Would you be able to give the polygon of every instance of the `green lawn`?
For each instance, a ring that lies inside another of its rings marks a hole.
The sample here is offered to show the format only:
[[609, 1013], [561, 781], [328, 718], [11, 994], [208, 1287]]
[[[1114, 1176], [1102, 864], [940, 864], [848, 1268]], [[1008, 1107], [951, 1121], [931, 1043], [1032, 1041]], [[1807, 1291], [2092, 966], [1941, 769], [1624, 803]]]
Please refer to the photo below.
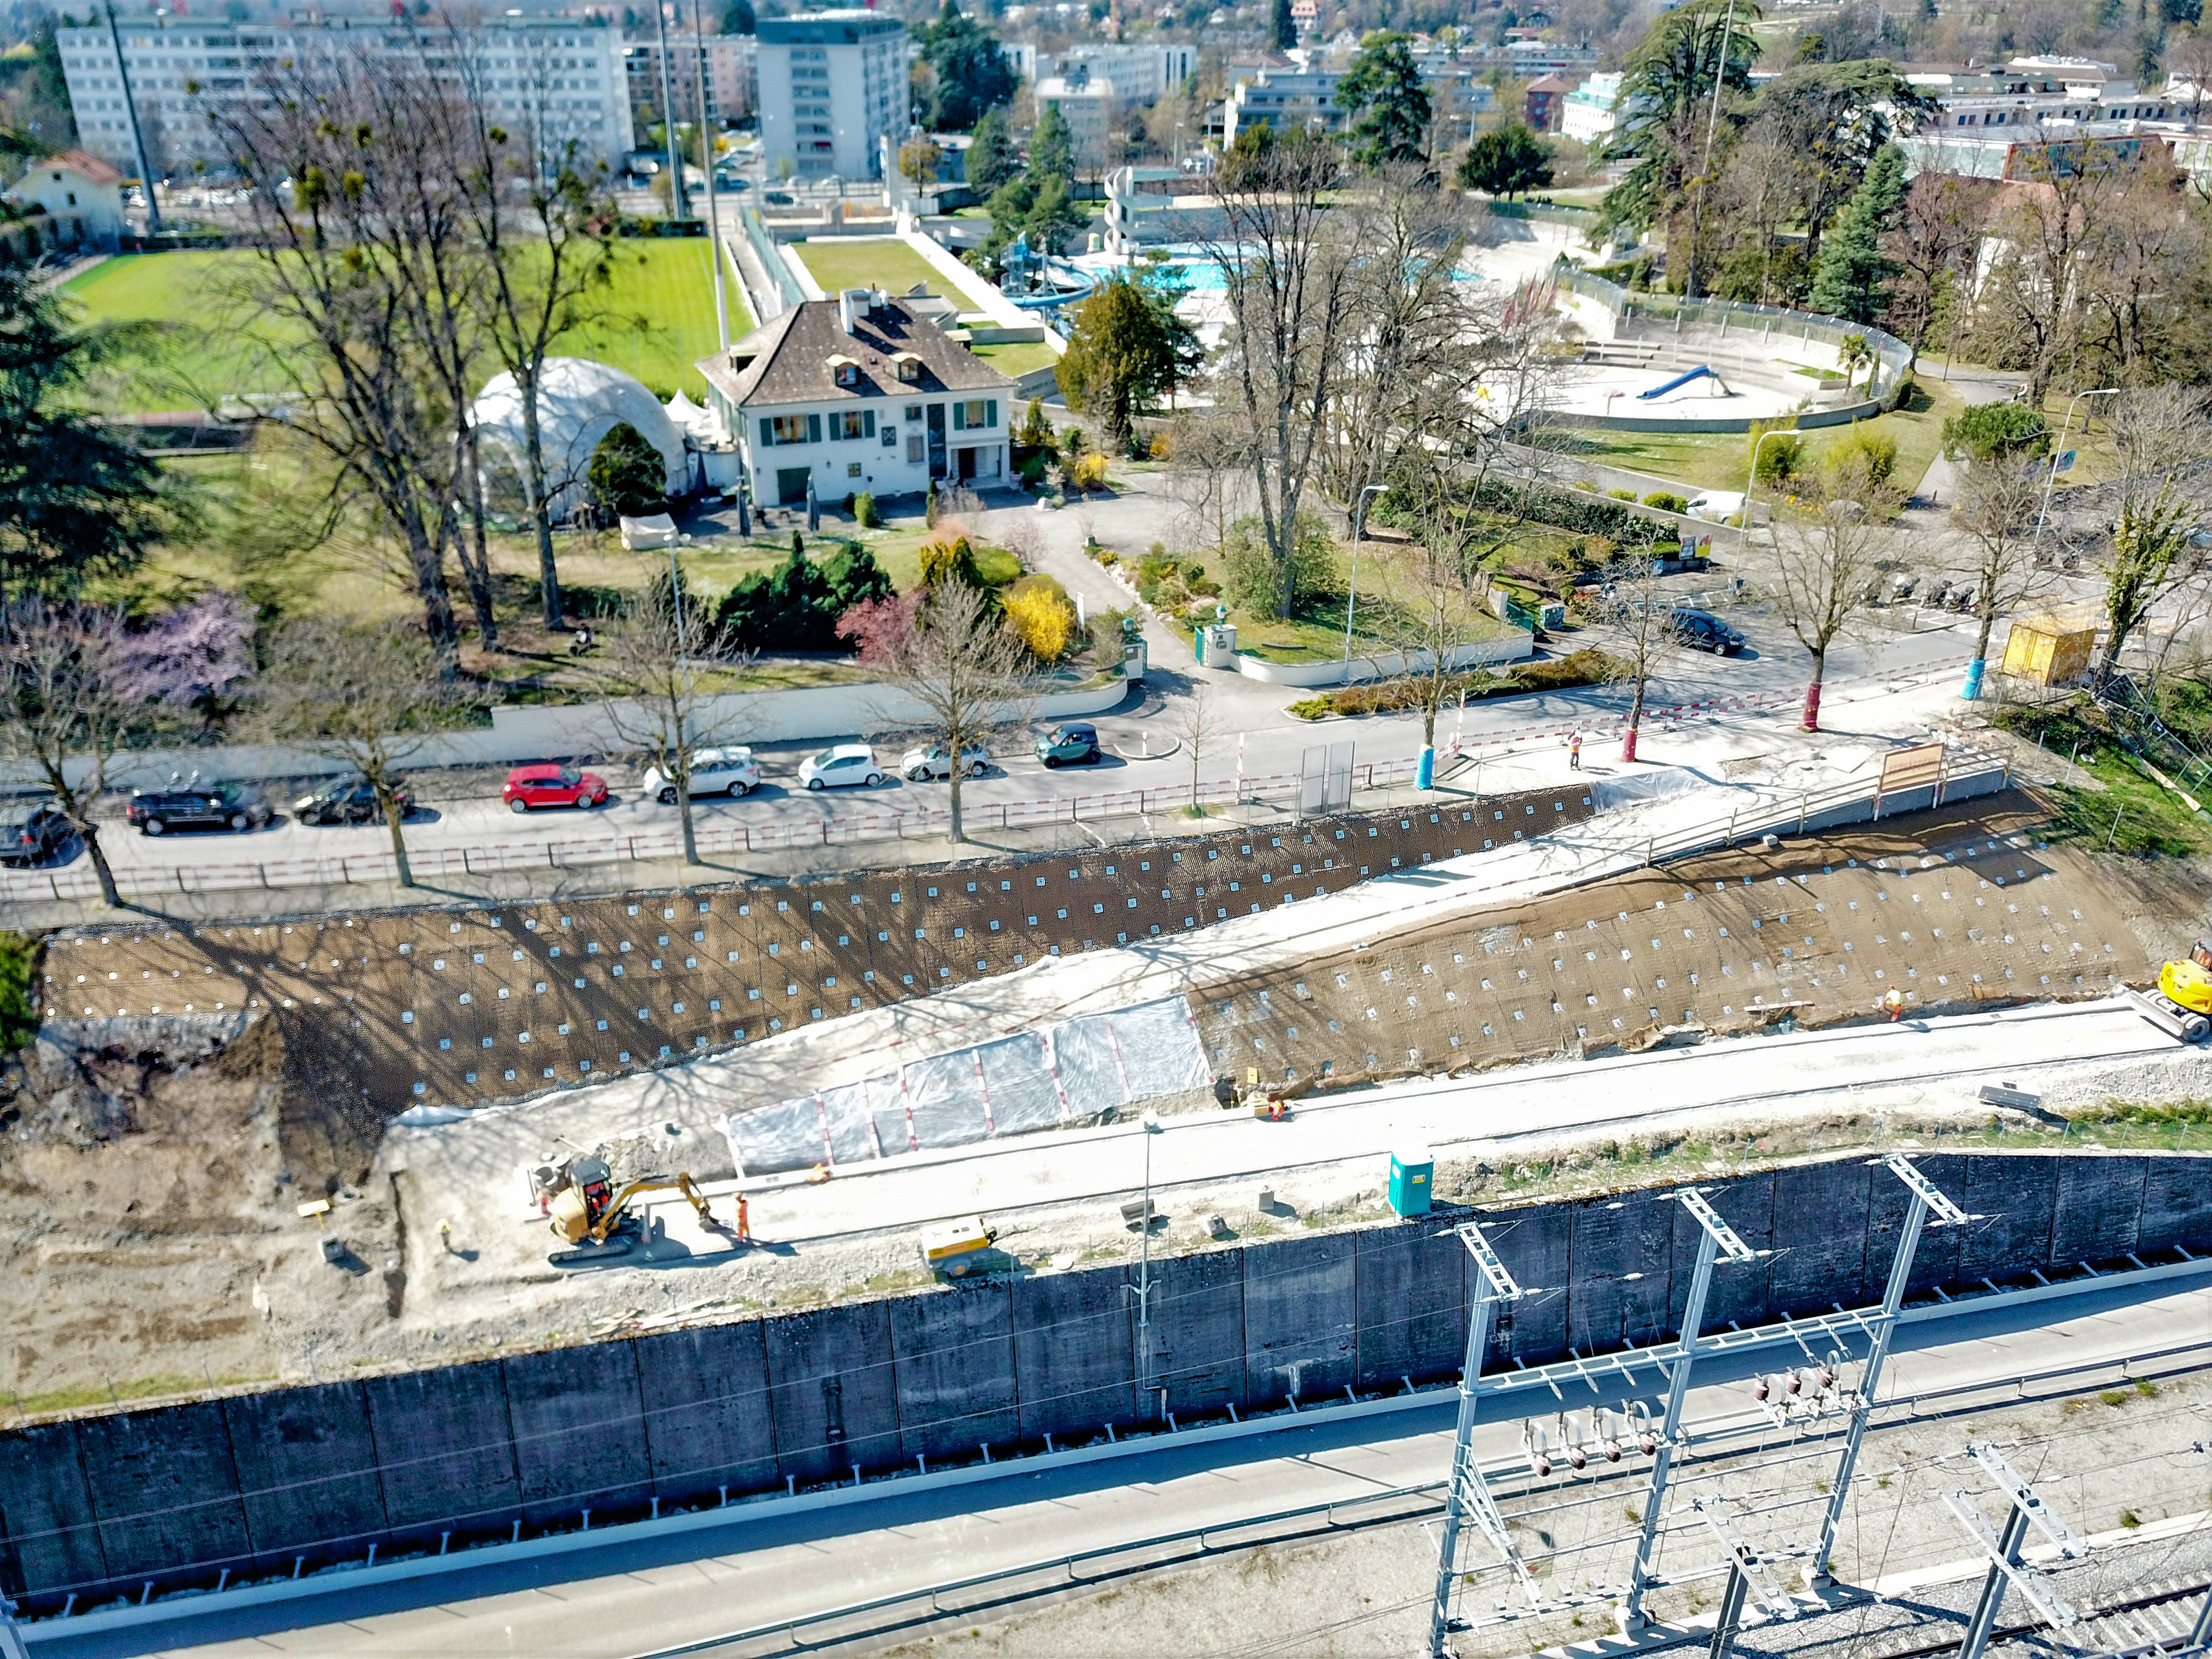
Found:
[[[298, 341], [298, 333], [261, 312], [251, 301], [254, 256], [243, 252], [185, 252], [125, 256], [107, 260], [64, 286], [86, 323], [134, 325], [115, 359], [98, 370], [90, 391], [98, 405], [119, 411], [205, 407], [229, 394], [285, 391], [286, 377], [272, 365], [270, 354]], [[559, 343], [562, 351], [597, 358], [632, 374], [665, 398], [681, 387], [696, 399], [706, 386], [692, 364], [717, 348], [708, 246], [703, 239], [625, 241], [618, 245], [605, 320]], [[734, 278], [725, 283], [732, 338], [750, 331], [755, 324]]]
[[1011, 377], [1018, 377], [1032, 369], [1046, 367], [1056, 362], [1057, 357], [1048, 343], [1042, 342], [979, 345], [970, 348], [974, 354], [998, 372]]
[[916, 283], [925, 283], [932, 293], [977, 307], [984, 303], [983, 284], [979, 277], [968, 283], [954, 283], [904, 242], [894, 237], [835, 237], [807, 240], [795, 245], [801, 260], [824, 291], [833, 296], [842, 288], [881, 285], [895, 295], [907, 293]]

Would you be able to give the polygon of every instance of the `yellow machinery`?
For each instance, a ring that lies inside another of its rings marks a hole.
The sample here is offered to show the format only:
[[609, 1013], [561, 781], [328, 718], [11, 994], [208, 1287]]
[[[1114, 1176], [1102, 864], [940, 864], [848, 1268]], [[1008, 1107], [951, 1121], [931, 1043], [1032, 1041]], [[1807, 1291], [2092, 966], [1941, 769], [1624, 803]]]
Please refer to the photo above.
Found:
[[997, 1231], [985, 1227], [980, 1217], [969, 1217], [925, 1228], [921, 1236], [921, 1254], [925, 1268], [949, 1278], [963, 1277], [977, 1265], [977, 1255], [996, 1242]]
[[2125, 993], [2146, 1018], [2185, 1042], [2197, 1042], [2212, 1031], [2212, 945], [2199, 939], [2186, 959], [2169, 961], [2161, 965], [2155, 990]]
[[676, 1189], [690, 1200], [705, 1226], [719, 1226], [704, 1196], [689, 1172], [641, 1176], [617, 1189], [607, 1164], [595, 1157], [574, 1157], [538, 1170], [532, 1177], [544, 1201], [552, 1231], [573, 1248], [553, 1251], [547, 1259], [556, 1267], [586, 1265], [629, 1254], [640, 1226], [629, 1207], [633, 1199], [646, 1192]]

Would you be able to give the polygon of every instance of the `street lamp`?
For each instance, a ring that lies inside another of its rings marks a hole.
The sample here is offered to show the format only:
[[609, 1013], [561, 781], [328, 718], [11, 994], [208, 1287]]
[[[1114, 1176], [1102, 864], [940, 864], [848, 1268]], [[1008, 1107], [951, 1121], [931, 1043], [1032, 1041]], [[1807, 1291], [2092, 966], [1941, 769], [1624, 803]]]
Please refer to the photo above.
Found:
[[1149, 1247], [1153, 1214], [1152, 1200], [1151, 1165], [1153, 1138], [1163, 1130], [1158, 1112], [1147, 1109], [1140, 1119], [1144, 1144], [1143, 1206], [1140, 1219], [1141, 1243], [1139, 1280], [1133, 1289], [1139, 1304], [1137, 1361], [1138, 1366], [1137, 1414], [1139, 1422], [1144, 1421], [1147, 1401], [1152, 1391], [1149, 1310], [1150, 1306]]
[[1346, 684], [1350, 683], [1352, 647], [1359, 544], [1364, 532], [1364, 515], [1366, 499], [1371, 495], [1382, 493], [1388, 486], [1381, 484], [1370, 484], [1363, 488], [1356, 500], [1353, 526], [1352, 552], [1345, 641], [1344, 665]]
[[1739, 532], [1739, 546], [1747, 545], [1752, 520], [1752, 507], [1756, 489], [1759, 452], [1766, 441], [1779, 436], [1798, 436], [1795, 428], [1782, 428], [1761, 434], [1754, 442]]

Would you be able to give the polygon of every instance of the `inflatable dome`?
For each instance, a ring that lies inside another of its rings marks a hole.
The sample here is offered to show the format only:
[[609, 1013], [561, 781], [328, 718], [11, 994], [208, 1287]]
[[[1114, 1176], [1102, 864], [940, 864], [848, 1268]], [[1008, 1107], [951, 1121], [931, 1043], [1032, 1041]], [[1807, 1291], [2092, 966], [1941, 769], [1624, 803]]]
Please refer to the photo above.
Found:
[[[659, 450], [665, 464], [667, 491], [674, 496], [689, 489], [690, 472], [683, 434], [652, 392], [637, 380], [614, 368], [587, 359], [564, 357], [547, 359], [539, 382], [538, 404], [542, 449], [554, 514], [563, 516], [586, 500], [589, 459], [600, 440], [619, 422], [632, 426]], [[480, 435], [489, 501], [500, 510], [520, 513], [525, 507], [523, 404], [512, 374], [502, 373], [488, 382], [471, 408]]]

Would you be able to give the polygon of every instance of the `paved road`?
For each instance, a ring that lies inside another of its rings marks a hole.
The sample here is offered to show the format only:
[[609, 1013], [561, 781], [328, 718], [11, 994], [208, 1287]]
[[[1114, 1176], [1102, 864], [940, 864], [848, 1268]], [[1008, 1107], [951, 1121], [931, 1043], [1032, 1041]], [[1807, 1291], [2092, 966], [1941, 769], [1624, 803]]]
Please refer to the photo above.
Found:
[[[31, 1628], [40, 1659], [97, 1659], [130, 1653], [374, 1655], [402, 1659], [466, 1653], [561, 1654], [564, 1659], [613, 1659], [1080, 1549], [1124, 1545], [1198, 1524], [1219, 1528], [1304, 1504], [1344, 1502], [1440, 1478], [1450, 1439], [1450, 1395], [1432, 1405], [1203, 1445], [1163, 1437], [1132, 1456], [927, 1492], [879, 1488], [872, 1499], [832, 1510], [737, 1518], [710, 1529], [657, 1539], [611, 1533], [605, 1544], [565, 1557], [470, 1568], [465, 1577], [354, 1589], [338, 1582], [317, 1600], [284, 1608], [190, 1615], [102, 1636], [63, 1637], [52, 1625]], [[1882, 1392], [1887, 1401], [1995, 1382], [2062, 1365], [2102, 1364], [2212, 1336], [2212, 1287], [2191, 1280], [1975, 1313], [1902, 1328]], [[1694, 1432], [1745, 1427], [1744, 1378], [1777, 1363], [1771, 1352], [1707, 1360], [1689, 1397], [1687, 1419]], [[1485, 1462], [1504, 1470], [1522, 1468], [1516, 1412], [1541, 1402], [1536, 1415], [1549, 1419], [1560, 1404], [1543, 1389], [1525, 1405], [1499, 1404], [1477, 1435]], [[1410, 1534], [1407, 1548], [1429, 1548], [1425, 1534]]]

